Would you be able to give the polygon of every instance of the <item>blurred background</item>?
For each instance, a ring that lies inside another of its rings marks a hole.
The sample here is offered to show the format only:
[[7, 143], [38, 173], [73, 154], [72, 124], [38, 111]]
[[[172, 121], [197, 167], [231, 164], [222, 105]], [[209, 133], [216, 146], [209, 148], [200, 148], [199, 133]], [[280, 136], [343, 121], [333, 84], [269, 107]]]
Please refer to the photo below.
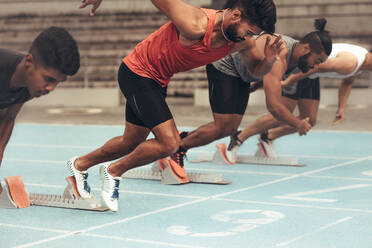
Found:
[[[61, 26], [70, 31], [79, 44], [81, 56], [81, 70], [66, 82], [60, 84], [55, 91], [47, 96], [32, 101], [26, 105], [33, 106], [87, 106], [110, 107], [123, 105], [125, 100], [121, 97], [116, 80], [118, 67], [122, 58], [128, 54], [137, 43], [141, 41], [167, 21], [167, 17], [160, 13], [149, 0], [104, 0], [94, 17], [90, 17], [88, 9], [77, 9], [81, 1], [71, 0], [0, 0], [0, 47], [26, 52], [32, 40], [44, 29], [50, 26]], [[313, 23], [315, 18], [324, 17], [328, 20], [327, 28], [331, 33], [335, 42], [344, 42], [361, 45], [368, 49], [372, 49], [372, 28], [371, 24], [372, 8], [372, 0], [275, 0], [278, 15], [277, 32], [291, 36], [295, 38], [300, 38], [305, 34], [314, 30]], [[176, 74], [173, 78], [168, 88], [168, 95], [172, 98], [187, 99], [187, 103], [197, 106], [208, 106], [206, 73], [203, 66], [192, 71]], [[372, 73], [362, 73], [355, 82], [350, 104], [372, 104]], [[340, 80], [322, 79], [322, 97], [321, 104], [326, 105], [337, 105], [337, 90]], [[217, 9], [222, 8], [225, 0], [185, 0], [193, 5]], [[252, 95], [249, 105], [265, 105], [265, 100], [261, 91]]]

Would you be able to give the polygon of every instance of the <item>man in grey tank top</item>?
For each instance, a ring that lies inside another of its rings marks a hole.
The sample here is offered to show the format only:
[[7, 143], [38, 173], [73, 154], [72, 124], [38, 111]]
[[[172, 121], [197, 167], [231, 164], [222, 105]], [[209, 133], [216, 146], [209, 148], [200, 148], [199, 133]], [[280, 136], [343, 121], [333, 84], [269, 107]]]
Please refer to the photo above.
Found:
[[[181, 145], [178, 152], [184, 154], [187, 150], [191, 148], [208, 144], [218, 139], [231, 135], [234, 142], [229, 148], [241, 144], [244, 139], [237, 130], [240, 124], [248, 102], [250, 91], [250, 83], [257, 80], [248, 73], [245, 65], [247, 62], [239, 53], [235, 53], [209, 65], [206, 66], [209, 85], [209, 91], [210, 103], [213, 113], [214, 121], [206, 124], [189, 133], [181, 132]], [[326, 60], [331, 51], [332, 43], [329, 33], [320, 35], [318, 30], [308, 34], [301, 40], [297, 41], [289, 37], [284, 36], [283, 38], [285, 45], [271, 70], [263, 78], [263, 86], [266, 97], [267, 108], [278, 120], [296, 128], [301, 136], [306, 134], [311, 127], [308, 118], [299, 119], [293, 115], [282, 101], [282, 97], [281, 80], [289, 73], [298, 69], [305, 71]], [[263, 47], [267, 37], [270, 34], [263, 34], [256, 39], [256, 43], [259, 49]], [[225, 158], [228, 163], [235, 162], [226, 157]]]
[[32, 44], [27, 54], [23, 54], [5, 49], [0, 49], [0, 147], [0, 167], [2, 161], [4, 150], [11, 136], [16, 116], [25, 102], [37, 97], [47, 94], [53, 90], [59, 82], [65, 81], [68, 75], [74, 75], [78, 70], [80, 66], [80, 57], [77, 45], [75, 41], [72, 37], [65, 29], [56, 27], [50, 27], [39, 34]]

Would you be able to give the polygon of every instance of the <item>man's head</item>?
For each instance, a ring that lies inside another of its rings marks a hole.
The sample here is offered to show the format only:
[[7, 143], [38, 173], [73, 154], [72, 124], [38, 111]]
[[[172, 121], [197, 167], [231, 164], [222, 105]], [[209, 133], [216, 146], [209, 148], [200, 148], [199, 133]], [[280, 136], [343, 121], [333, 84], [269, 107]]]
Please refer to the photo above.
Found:
[[251, 36], [260, 34], [263, 31], [270, 33], [275, 33], [276, 13], [276, 7], [273, 0], [230, 0], [224, 5], [225, 9], [230, 9], [228, 14], [229, 16], [228, 25], [222, 30], [224, 34], [230, 40], [234, 42], [239, 42], [245, 40], [245, 36]]
[[25, 58], [25, 78], [27, 87], [32, 97], [38, 97], [42, 95], [47, 94], [55, 88], [58, 83], [66, 80], [68, 76], [74, 75], [78, 70], [80, 66], [80, 57], [77, 44], [70, 34], [65, 29], [57, 27], [50, 27], [39, 34], [33, 42], [28, 53]]
[[302, 55], [299, 57], [298, 66], [301, 71], [304, 73], [315, 67], [314, 66], [323, 62], [327, 59], [330, 54], [332, 50], [332, 40], [329, 32], [325, 30], [326, 23], [327, 23], [326, 19], [322, 18], [323, 19], [315, 19], [315, 28], [318, 30], [307, 34], [300, 40], [300, 44], [302, 44]]

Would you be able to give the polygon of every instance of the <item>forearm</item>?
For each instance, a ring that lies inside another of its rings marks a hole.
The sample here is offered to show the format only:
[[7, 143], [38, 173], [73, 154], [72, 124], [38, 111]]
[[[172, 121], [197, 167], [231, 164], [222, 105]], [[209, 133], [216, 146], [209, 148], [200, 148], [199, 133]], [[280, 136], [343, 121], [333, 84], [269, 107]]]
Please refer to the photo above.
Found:
[[295, 116], [282, 104], [277, 104], [273, 105], [269, 103], [267, 103], [267, 107], [270, 113], [279, 121], [283, 123], [291, 126], [297, 128], [300, 126], [301, 122], [302, 121]]
[[273, 65], [275, 61], [272, 61], [272, 62], [265, 59], [262, 59], [257, 65], [250, 69], [250, 73], [256, 78], [262, 78], [271, 70]]
[[14, 120], [3, 120], [0, 125], [0, 166], [1, 164], [3, 155], [6, 147], [8, 143], [12, 133], [14, 126]]
[[352, 88], [352, 84], [353, 80], [345, 80], [347, 79], [343, 80], [339, 87], [338, 96], [338, 111], [342, 111], [343, 112], [345, 110], [350, 93]]
[[165, 12], [166, 12], [167, 6], [169, 6], [169, 3], [170, 5], [172, 1], [166, 0], [151, 0], [151, 1], [155, 7], [159, 9], [160, 11]]

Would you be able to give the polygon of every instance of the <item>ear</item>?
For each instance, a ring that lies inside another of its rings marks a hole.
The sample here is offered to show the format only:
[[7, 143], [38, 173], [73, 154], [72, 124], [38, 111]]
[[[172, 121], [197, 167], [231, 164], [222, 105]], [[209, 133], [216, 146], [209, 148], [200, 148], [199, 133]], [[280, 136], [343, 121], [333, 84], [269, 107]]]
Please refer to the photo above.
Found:
[[308, 43], [304, 43], [303, 46], [303, 52], [302, 50], [303, 54], [307, 54], [307, 53], [311, 52], [310, 44]]
[[28, 68], [32, 68], [35, 67], [35, 59], [31, 53], [28, 53], [25, 57], [25, 66], [28, 70]]
[[237, 22], [235, 21], [240, 21], [242, 17], [242, 13], [241, 10], [237, 9], [233, 9], [232, 11], [231, 9], [231, 21]]

